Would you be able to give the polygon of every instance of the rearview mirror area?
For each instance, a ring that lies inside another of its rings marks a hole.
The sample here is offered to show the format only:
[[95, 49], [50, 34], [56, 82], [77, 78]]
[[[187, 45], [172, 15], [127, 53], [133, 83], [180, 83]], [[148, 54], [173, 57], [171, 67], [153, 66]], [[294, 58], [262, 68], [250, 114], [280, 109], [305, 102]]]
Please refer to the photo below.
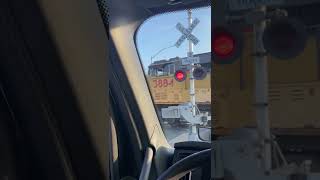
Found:
[[200, 140], [205, 141], [211, 141], [211, 127], [204, 127], [198, 126], [197, 129], [197, 133]]

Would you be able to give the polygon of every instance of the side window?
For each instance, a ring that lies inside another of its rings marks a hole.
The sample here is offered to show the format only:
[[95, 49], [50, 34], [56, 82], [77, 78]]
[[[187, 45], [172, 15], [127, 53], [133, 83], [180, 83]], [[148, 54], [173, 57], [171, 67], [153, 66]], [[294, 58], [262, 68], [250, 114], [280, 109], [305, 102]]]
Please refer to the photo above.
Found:
[[154, 103], [165, 134], [170, 144], [183, 141], [200, 140], [195, 130], [195, 126], [211, 127], [211, 86], [210, 82], [211, 62], [211, 7], [173, 12], [158, 15], [151, 18], [144, 22], [138, 30], [136, 38], [137, 46], [141, 61], [145, 71]]

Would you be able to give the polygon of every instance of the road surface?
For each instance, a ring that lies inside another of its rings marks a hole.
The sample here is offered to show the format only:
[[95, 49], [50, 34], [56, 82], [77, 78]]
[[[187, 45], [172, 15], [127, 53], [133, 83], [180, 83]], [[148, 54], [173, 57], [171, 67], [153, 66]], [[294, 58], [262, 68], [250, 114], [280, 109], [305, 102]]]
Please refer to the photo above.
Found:
[[[191, 130], [190, 126], [184, 125], [179, 126], [177, 127], [173, 127], [167, 124], [163, 124], [163, 126], [162, 126], [166, 137], [170, 145], [173, 146], [175, 142], [192, 141], [202, 141], [198, 138], [197, 134], [190, 134]], [[209, 133], [211, 132], [209, 131], [208, 131]]]

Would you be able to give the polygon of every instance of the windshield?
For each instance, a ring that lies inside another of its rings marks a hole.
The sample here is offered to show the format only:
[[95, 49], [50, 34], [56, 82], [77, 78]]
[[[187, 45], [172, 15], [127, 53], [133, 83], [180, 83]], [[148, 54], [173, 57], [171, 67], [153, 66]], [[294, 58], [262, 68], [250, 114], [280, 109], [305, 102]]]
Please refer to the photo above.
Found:
[[200, 127], [207, 130], [207, 135], [210, 136], [211, 118], [211, 86], [210, 82], [211, 64], [211, 7], [205, 7], [203, 8], [195, 9], [166, 13], [152, 17], [144, 22], [138, 30], [136, 38], [137, 47], [157, 112], [165, 134], [169, 143], [172, 145], [177, 142], [188, 141], [201, 141], [197, 135], [197, 131]]

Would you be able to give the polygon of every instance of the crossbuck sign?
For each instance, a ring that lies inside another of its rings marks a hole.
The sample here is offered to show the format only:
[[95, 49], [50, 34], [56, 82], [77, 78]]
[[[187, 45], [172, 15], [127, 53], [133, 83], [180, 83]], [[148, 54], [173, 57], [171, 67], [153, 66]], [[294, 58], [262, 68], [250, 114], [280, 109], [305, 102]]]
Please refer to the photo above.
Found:
[[182, 35], [175, 44], [175, 45], [177, 48], [181, 46], [180, 45], [184, 42], [185, 39], [191, 40], [194, 45], [197, 45], [199, 41], [195, 36], [191, 34], [192, 31], [199, 23], [201, 21], [196, 18], [192, 23], [190, 27], [188, 29], [184, 28], [182, 24], [180, 23], [177, 24], [176, 27], [182, 34]]

